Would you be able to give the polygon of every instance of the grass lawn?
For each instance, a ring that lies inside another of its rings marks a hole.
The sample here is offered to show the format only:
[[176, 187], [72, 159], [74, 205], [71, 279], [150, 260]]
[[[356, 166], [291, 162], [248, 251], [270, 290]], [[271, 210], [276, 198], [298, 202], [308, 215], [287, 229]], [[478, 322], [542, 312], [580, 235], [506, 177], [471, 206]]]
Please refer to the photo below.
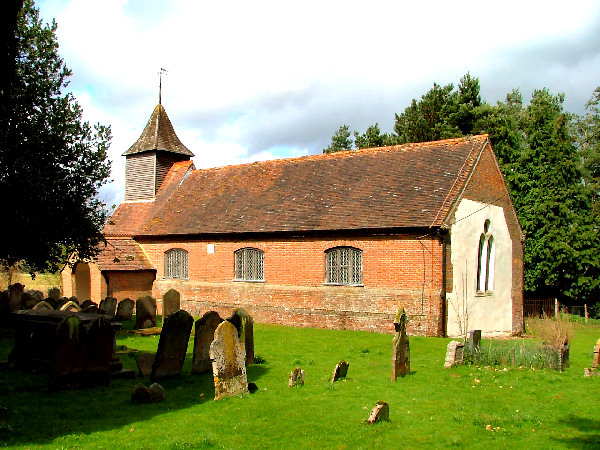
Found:
[[[562, 373], [549, 370], [464, 366], [444, 370], [443, 366], [448, 338], [410, 337], [412, 374], [393, 383], [389, 381], [392, 336], [374, 333], [309, 329], [255, 324], [255, 353], [266, 361], [248, 367], [248, 379], [260, 387], [256, 393], [215, 402], [212, 375], [190, 375], [192, 340], [183, 374], [161, 382], [168, 395], [165, 403], [135, 405], [131, 404], [131, 390], [136, 383], [151, 384], [147, 378], [111, 381], [110, 387], [48, 393], [46, 377], [0, 367], [0, 405], [7, 407], [11, 431], [0, 431], [0, 445], [16, 448], [108, 448], [121, 447], [144, 448], [263, 448], [423, 448], [427, 447], [516, 448], [600, 448], [600, 377], [583, 378], [584, 367], [591, 366], [594, 345], [600, 334], [600, 325], [577, 325], [571, 345], [571, 367]], [[118, 345], [141, 351], [156, 351], [159, 336], [137, 336], [123, 332], [118, 337]], [[390, 421], [371, 425], [365, 424], [370, 411], [379, 399], [390, 405]], [[306, 372], [305, 387], [288, 388], [288, 373], [299, 364]], [[329, 380], [334, 367], [342, 358], [350, 363], [347, 379], [331, 384]], [[6, 359], [12, 345], [11, 337], [5, 333], [0, 340], [0, 359]], [[120, 356], [125, 368], [135, 369], [134, 354], [122, 352]], [[484, 339], [481, 345], [520, 345], [523, 340], [491, 341]]]

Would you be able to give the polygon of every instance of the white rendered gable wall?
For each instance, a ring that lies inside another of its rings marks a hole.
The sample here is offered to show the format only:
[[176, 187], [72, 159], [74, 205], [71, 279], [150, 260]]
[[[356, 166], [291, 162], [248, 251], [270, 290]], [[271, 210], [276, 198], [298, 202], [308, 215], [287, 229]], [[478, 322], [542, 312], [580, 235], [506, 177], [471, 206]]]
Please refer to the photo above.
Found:
[[[481, 329], [485, 335], [511, 334], [512, 328], [512, 243], [505, 217], [503, 208], [466, 199], [462, 199], [455, 212], [455, 223], [451, 225], [450, 233], [451, 239], [451, 260], [453, 272], [453, 292], [447, 294], [447, 335], [458, 336], [473, 329]], [[494, 260], [491, 266], [493, 270], [493, 291], [485, 293], [477, 293], [477, 271], [480, 235], [484, 232], [484, 222], [490, 220], [490, 231], [494, 239]]]

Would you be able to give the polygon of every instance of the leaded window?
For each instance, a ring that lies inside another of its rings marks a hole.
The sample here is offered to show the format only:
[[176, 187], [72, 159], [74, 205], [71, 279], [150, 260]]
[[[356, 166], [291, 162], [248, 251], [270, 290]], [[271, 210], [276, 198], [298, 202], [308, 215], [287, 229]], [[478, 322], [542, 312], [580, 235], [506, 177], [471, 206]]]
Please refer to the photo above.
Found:
[[165, 254], [165, 278], [182, 279], [188, 278], [188, 252], [183, 249], [169, 249]]
[[326, 261], [326, 271], [325, 282], [330, 284], [353, 285], [362, 285], [362, 250], [350, 247], [336, 247], [325, 251]]
[[484, 221], [484, 232], [480, 235], [477, 259], [477, 284], [476, 288], [479, 293], [491, 293], [494, 288], [495, 243], [491, 228], [491, 224], [489, 220]]
[[235, 280], [244, 281], [264, 281], [264, 253], [262, 250], [254, 248], [245, 248], [235, 251]]

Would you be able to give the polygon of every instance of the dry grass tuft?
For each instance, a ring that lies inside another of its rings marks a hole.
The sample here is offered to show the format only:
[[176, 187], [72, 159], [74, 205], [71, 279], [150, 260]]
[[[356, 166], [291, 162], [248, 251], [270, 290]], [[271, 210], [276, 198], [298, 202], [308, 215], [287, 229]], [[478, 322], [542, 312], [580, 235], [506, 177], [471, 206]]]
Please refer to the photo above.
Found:
[[526, 327], [528, 334], [531, 334], [536, 337], [540, 338], [543, 344], [550, 346], [556, 349], [560, 349], [565, 344], [569, 342], [573, 336], [574, 324], [569, 319], [568, 315], [559, 314], [559, 317], [550, 317], [546, 316], [539, 318], [530, 318], [526, 320]]

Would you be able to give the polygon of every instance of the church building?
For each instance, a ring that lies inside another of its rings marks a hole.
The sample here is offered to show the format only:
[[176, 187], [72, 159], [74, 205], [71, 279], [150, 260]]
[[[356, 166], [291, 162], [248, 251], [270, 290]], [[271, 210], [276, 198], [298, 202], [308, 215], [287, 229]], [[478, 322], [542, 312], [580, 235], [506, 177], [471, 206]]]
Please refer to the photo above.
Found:
[[162, 104], [157, 105], [140, 137], [126, 152], [126, 196], [102, 230], [107, 242], [95, 261], [81, 262], [63, 271], [63, 295], [98, 301], [107, 296], [136, 299], [149, 294], [159, 300], [168, 289], [180, 291], [182, 308], [197, 316], [214, 309], [223, 317], [243, 306], [258, 322], [298, 326], [391, 332], [396, 311], [403, 306], [409, 316], [408, 333], [432, 336], [456, 336], [478, 328], [486, 335], [517, 334], [523, 331], [523, 235], [506, 186], [487, 135], [315, 155], [196, 170], [191, 160], [193, 153], [179, 140]]

